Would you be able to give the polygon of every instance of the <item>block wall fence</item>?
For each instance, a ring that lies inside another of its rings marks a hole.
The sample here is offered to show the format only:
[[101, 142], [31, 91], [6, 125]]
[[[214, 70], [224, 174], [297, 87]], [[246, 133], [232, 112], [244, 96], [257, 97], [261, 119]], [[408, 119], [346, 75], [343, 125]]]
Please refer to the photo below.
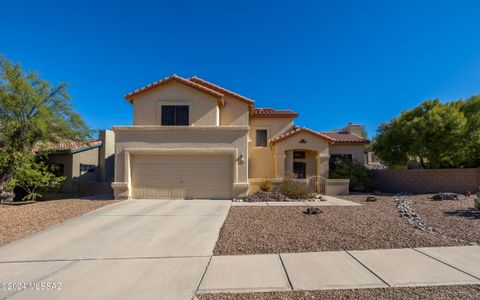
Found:
[[474, 193], [479, 191], [480, 183], [480, 168], [468, 168], [462, 169], [420, 169], [398, 170], [374, 170], [375, 180], [375, 189], [379, 191], [395, 193], [400, 192], [407, 192], [417, 194], [426, 193], [449, 192], [462, 193], [469, 192]]

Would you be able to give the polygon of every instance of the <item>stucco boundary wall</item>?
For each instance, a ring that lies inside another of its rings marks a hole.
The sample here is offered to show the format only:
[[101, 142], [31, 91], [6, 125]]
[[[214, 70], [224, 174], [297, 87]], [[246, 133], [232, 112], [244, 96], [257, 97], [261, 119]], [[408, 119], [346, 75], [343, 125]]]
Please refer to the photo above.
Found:
[[480, 168], [460, 168], [456, 169], [420, 169], [398, 170], [374, 170], [375, 180], [375, 189], [379, 191], [392, 193], [405, 192], [416, 194], [428, 193], [447, 192], [463, 193], [468, 192], [473, 193], [479, 191], [480, 181]]

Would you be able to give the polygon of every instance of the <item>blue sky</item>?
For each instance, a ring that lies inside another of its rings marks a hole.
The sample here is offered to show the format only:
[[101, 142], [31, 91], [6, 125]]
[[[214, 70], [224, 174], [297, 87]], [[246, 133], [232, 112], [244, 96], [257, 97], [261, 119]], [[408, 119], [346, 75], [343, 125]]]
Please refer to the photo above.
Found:
[[74, 104], [87, 122], [94, 129], [109, 128], [114, 125], [132, 124], [131, 106], [122, 97], [130, 91], [174, 73], [183, 76], [195, 75], [254, 99], [257, 107], [290, 108], [301, 114], [295, 123], [318, 130], [338, 129], [348, 122], [364, 123], [371, 137], [381, 121], [386, 121], [426, 99], [435, 98], [448, 101], [480, 94], [480, 50], [479, 1], [232, 1], [42, 1], [18, 1], [2, 2], [0, 50], [8, 59], [21, 63], [25, 69], [37, 71], [41, 77], [54, 83], [67, 82]]

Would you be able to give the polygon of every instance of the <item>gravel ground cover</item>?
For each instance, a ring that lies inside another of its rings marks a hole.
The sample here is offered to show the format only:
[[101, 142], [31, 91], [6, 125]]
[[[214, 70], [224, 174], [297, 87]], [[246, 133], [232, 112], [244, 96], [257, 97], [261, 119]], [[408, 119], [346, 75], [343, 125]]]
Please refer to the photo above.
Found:
[[462, 240], [467, 242], [480, 244], [480, 211], [473, 208], [475, 196], [459, 196], [459, 200], [448, 200], [436, 201], [430, 199], [431, 195], [414, 195], [407, 198], [412, 199], [414, 211], [422, 218], [423, 222], [434, 228], [443, 234], [454, 239]]
[[[232, 207], [222, 228], [213, 255], [228, 255], [274, 253], [352, 250], [364, 250], [368, 249], [467, 245], [467, 242], [449, 239], [416, 229], [405, 219], [401, 218], [392, 196], [378, 196], [377, 202], [365, 202], [366, 195], [348, 195], [340, 198], [361, 203], [361, 206], [349, 207], [321, 207], [322, 214], [314, 215], [307, 215], [303, 213], [306, 208], [298, 207]], [[471, 232], [473, 227], [468, 227]], [[424, 195], [424, 199], [430, 196]]]
[[480, 299], [480, 285], [461, 285], [459, 286], [416, 287], [400, 288], [388, 288], [368, 289], [346, 290], [324, 290], [320, 291], [288, 292], [255, 293], [233, 294], [224, 293], [222, 294], [206, 294], [197, 296], [201, 300], [240, 300], [255, 299], [253, 300], [288, 299], [296, 300], [305, 299], [446, 299]]
[[22, 205], [0, 205], [0, 246], [10, 242], [14, 240], [19, 239], [53, 225], [64, 221], [67, 219], [83, 214], [95, 209], [117, 202], [116, 200], [99, 200], [77, 199], [65, 199], [63, 200], [54, 200]]

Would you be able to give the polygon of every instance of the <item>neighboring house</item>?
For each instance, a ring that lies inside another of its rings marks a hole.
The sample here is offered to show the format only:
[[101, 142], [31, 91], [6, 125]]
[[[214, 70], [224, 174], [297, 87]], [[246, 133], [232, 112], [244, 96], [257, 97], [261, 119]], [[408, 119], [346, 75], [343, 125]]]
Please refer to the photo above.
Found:
[[[133, 106], [133, 126], [117, 126], [112, 128], [115, 133], [115, 180], [112, 184], [115, 198], [218, 198], [222, 199], [241, 198], [256, 190], [259, 183], [266, 178], [278, 182], [291, 175], [300, 178], [328, 178], [329, 164], [337, 159], [344, 159], [364, 161], [364, 145], [369, 141], [361, 136], [363, 129], [360, 125], [350, 124], [341, 132], [319, 132], [306, 128], [294, 126], [294, 119], [299, 115], [291, 110], [276, 110], [269, 108], [255, 108], [253, 100], [196, 77], [186, 79], [173, 75], [129, 93], [125, 97]], [[339, 183], [332, 180], [332, 186]], [[344, 180], [341, 187], [345, 191]]]
[[56, 144], [52, 144], [37, 146], [35, 152], [45, 152], [47, 155], [47, 163], [55, 166], [56, 175], [65, 176], [67, 183], [74, 181], [113, 181], [114, 165], [114, 135], [112, 131], [103, 129], [100, 133], [100, 140], [78, 141], [64, 141]]

